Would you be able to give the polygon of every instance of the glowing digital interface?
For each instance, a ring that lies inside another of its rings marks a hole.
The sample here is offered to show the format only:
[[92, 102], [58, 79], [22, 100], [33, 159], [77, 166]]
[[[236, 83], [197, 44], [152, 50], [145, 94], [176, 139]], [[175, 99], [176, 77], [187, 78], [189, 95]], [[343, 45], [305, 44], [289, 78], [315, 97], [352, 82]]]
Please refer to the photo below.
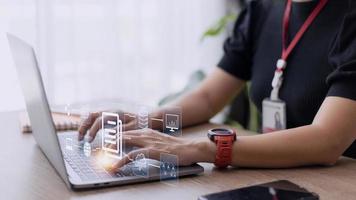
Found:
[[160, 177], [161, 181], [164, 180], [178, 181], [178, 177], [179, 173], [178, 168], [178, 156], [170, 154], [162, 153], [160, 155], [160, 163], [161, 161], [160, 168]]
[[[166, 153], [161, 153], [159, 159], [153, 160], [149, 158], [149, 151], [130, 146], [123, 145], [123, 123], [136, 122], [133, 129], [142, 129], [149, 128], [154, 123], [159, 131], [174, 136], [180, 136], [182, 128], [182, 120], [181, 109], [176, 107], [165, 107], [161, 115], [150, 116], [151, 109], [142, 105], [132, 106], [133, 112], [121, 113], [114, 111], [101, 113], [101, 129], [92, 142], [87, 132], [84, 139], [80, 141], [77, 140], [78, 135], [67, 135], [61, 139], [62, 149], [64, 153], [64, 157], [70, 166], [74, 169], [84, 169], [95, 173], [99, 172], [97, 176], [104, 178], [110, 178], [112, 174], [112, 168], [118, 160], [123, 158], [125, 154], [135, 150], [141, 151], [129, 160], [132, 161], [118, 170], [124, 169], [134, 175], [148, 179], [151, 172], [153, 176], [159, 175], [161, 181], [172, 183], [178, 182], [179, 173], [178, 160], [178, 156]], [[83, 121], [87, 119], [92, 111], [90, 107], [83, 107], [80, 111], [79, 115]], [[71, 115], [70, 112], [75, 109], [66, 105], [65, 110], [67, 116]], [[80, 158], [78, 161], [75, 159]]]
[[69, 151], [72, 151], [73, 149], [73, 139], [71, 138], [67, 138], [69, 137], [65, 138], [65, 149]]
[[167, 114], [165, 115], [166, 119], [166, 128], [169, 129], [170, 132], [174, 132], [179, 129], [179, 115], [173, 114]]
[[102, 115], [102, 149], [107, 155], [115, 157], [119, 159], [121, 159], [123, 155], [123, 153], [122, 148], [123, 150], [122, 141], [122, 122], [119, 118], [119, 115], [116, 113], [111, 113], [103, 112]]
[[148, 121], [149, 115], [148, 111], [146, 107], [142, 106], [139, 111], [138, 114], [138, 128], [141, 129], [148, 128]]
[[131, 165], [133, 173], [134, 174], [137, 176], [139, 176], [143, 177], [148, 178], [149, 172], [149, 166], [147, 157], [148, 153], [148, 151], [143, 152], [139, 153], [138, 153], [132, 161], [132, 165]]
[[182, 133], [182, 120], [181, 109], [177, 107], [166, 107], [164, 110], [164, 117], [163, 115], [164, 123], [163, 132], [170, 135], [175, 136], [180, 136]]
[[91, 153], [92, 150], [91, 145], [89, 142], [85, 142], [83, 146], [83, 150], [84, 154], [86, 157], [90, 157]]

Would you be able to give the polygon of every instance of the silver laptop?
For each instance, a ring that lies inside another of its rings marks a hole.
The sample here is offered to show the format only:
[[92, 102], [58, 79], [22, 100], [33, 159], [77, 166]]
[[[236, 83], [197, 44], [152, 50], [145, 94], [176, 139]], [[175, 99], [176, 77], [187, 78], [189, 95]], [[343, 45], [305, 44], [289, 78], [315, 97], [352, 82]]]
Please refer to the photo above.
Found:
[[[164, 163], [156, 160], [144, 159], [147, 165], [142, 166], [142, 161], [135, 161], [114, 172], [108, 171], [98, 162], [99, 156], [88, 156], [83, 149], [85, 148], [81, 142], [77, 142], [77, 132], [65, 132], [57, 134], [55, 129], [47, 99], [43, 85], [40, 72], [34, 50], [30, 45], [13, 35], [7, 34], [11, 51], [13, 56], [19, 79], [25, 99], [26, 105], [32, 128], [34, 138], [42, 151], [60, 176], [69, 188], [75, 189], [103, 187], [114, 185], [120, 185], [157, 180], [162, 180], [162, 177], [167, 178], [167, 176], [162, 176], [162, 166], [165, 167]], [[202, 173], [204, 168], [196, 164], [191, 166], [177, 168], [174, 174], [175, 178]], [[68, 141], [73, 143], [68, 150], [66, 144]], [[100, 149], [95, 146], [96, 142], [94, 140], [93, 145], [93, 149]], [[126, 151], [133, 149], [130, 147], [125, 147]], [[170, 169], [175, 166], [167, 166]]]

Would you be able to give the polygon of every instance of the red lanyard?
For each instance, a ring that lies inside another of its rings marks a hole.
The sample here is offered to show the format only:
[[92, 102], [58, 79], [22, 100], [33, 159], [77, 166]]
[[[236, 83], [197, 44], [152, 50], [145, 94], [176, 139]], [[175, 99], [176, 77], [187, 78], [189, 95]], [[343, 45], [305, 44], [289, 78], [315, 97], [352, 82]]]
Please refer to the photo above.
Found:
[[292, 9], [292, 0], [288, 0], [285, 11], [283, 21], [282, 40], [282, 44], [283, 46], [281, 59], [278, 60], [277, 65], [274, 76], [272, 82], [271, 86], [272, 84], [273, 89], [271, 92], [271, 97], [269, 97], [273, 100], [278, 100], [279, 98], [279, 90], [283, 82], [283, 72], [287, 65], [287, 60], [290, 54], [296, 46], [306, 31], [310, 26], [321, 11], [325, 6], [328, 1], [329, 0], [319, 0], [319, 2], [315, 9], [312, 12], [304, 23], [291, 42], [287, 48], [287, 38], [290, 19], [290, 17]]
[[288, 0], [284, 15], [283, 22], [283, 30], [282, 37], [283, 47], [282, 56], [281, 58], [286, 61], [288, 58], [290, 54], [302, 37], [306, 31], [324, 7], [328, 1], [329, 0], [320, 0], [317, 6], [316, 7], [309, 16], [300, 29], [297, 33], [293, 40], [291, 42], [287, 48], [286, 42], [287, 44], [287, 38], [290, 19], [291, 12], [292, 8], [292, 0]]

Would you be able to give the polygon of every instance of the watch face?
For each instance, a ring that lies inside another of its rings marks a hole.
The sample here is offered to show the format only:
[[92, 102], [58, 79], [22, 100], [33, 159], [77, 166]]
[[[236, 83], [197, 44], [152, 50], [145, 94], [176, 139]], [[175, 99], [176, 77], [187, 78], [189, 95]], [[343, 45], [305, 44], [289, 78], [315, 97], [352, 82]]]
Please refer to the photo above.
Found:
[[218, 128], [216, 129], [212, 129], [208, 131], [208, 136], [212, 141], [214, 140], [214, 136], [225, 136], [236, 135], [234, 131], [230, 129]]
[[234, 133], [230, 130], [228, 129], [227, 129], [212, 129], [211, 131], [215, 133], [215, 135], [230, 135]]
[[213, 129], [208, 132], [210, 132], [214, 135], [231, 135], [235, 133], [231, 130], [229, 129], [225, 129], [219, 128], [217, 129]]

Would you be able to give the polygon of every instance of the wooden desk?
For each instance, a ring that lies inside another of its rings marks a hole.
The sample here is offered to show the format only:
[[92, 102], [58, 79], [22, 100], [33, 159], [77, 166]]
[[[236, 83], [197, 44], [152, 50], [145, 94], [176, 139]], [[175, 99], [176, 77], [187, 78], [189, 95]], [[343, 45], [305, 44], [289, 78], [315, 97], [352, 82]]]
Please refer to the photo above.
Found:
[[[36, 145], [34, 140], [31, 134], [22, 134], [19, 129], [17, 112], [0, 113], [1, 129], [1, 135], [3, 144], [0, 153], [0, 199], [34, 199], [38, 200], [42, 199], [46, 200], [51, 199], [103, 199], [107, 200], [112, 199], [118, 200], [127, 199], [137, 200], [158, 199], [168, 199], [172, 200], [177, 199], [190, 199], [195, 200], [199, 195], [246, 186], [261, 183], [282, 179], [287, 179], [300, 185], [311, 191], [318, 193], [322, 199], [356, 199], [356, 161], [351, 159], [341, 158], [337, 165], [333, 167], [316, 167], [282, 170], [233, 169], [225, 171], [218, 171], [214, 169], [212, 164], [203, 164], [205, 171], [202, 175], [193, 177], [180, 179], [176, 186], [158, 182], [147, 183], [101, 189], [78, 192], [74, 192], [67, 189], [64, 183], [54, 170]], [[187, 137], [205, 137], [206, 130], [217, 125], [206, 124], [202, 126], [191, 128], [184, 131]]]

